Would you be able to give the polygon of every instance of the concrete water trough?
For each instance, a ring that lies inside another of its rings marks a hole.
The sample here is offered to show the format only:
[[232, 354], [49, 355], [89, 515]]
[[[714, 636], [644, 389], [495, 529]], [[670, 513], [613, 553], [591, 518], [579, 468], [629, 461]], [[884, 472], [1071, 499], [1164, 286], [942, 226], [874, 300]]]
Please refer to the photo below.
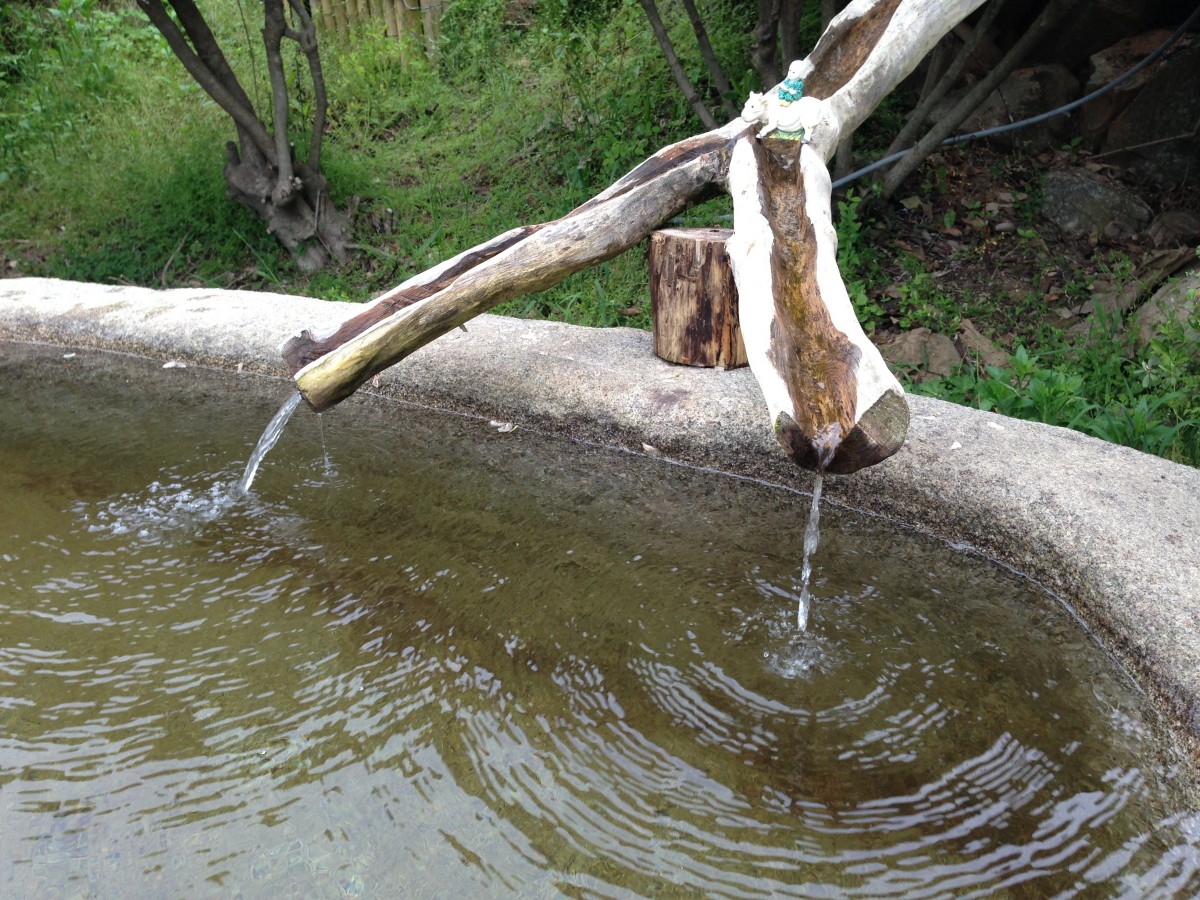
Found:
[[[1010, 566], [1060, 596], [1160, 705], [1193, 752], [1200, 750], [1200, 471], [1056, 427], [1025, 422], [910, 395], [912, 421], [907, 443], [893, 458], [854, 475], [826, 479], [824, 496], [831, 502], [900, 522]], [[761, 392], [748, 369], [721, 371], [673, 366], [654, 357], [649, 333], [628, 329], [596, 329], [483, 315], [389, 370], [364, 390], [394, 399], [507, 422], [808, 492], [812, 476], [786, 460], [771, 433]], [[284, 295], [209, 289], [160, 291], [39, 279], [14, 279], [0, 284], [0, 339], [112, 351], [283, 379], [288, 378], [278, 347], [301, 328], [328, 329], [352, 311], [346, 305]], [[796, 516], [807, 514], [807, 503], [797, 497]]]

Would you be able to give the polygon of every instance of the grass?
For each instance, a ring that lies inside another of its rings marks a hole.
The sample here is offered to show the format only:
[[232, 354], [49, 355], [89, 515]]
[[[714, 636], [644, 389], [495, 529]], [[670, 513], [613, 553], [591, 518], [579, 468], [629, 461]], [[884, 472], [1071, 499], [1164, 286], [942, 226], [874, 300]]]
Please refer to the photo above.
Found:
[[1200, 308], [1188, 324], [1171, 323], [1144, 349], [1132, 348], [1119, 316], [1098, 316], [1087, 339], [1073, 345], [1048, 341], [1037, 354], [1019, 345], [1004, 366], [967, 366], [958, 374], [908, 386], [915, 392], [1019, 418], [1072, 428], [1111, 442], [1194, 466], [1200, 466], [1200, 358], [1186, 332], [1200, 326]]

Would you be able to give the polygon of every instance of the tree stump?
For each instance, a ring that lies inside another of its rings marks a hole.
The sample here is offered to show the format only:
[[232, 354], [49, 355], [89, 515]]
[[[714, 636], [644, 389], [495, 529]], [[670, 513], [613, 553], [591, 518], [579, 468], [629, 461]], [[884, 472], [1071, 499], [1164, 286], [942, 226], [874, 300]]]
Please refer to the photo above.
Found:
[[718, 228], [669, 228], [656, 231], [650, 237], [649, 258], [655, 355], [669, 362], [701, 367], [735, 368], [748, 365], [738, 318], [738, 295], [725, 247], [726, 239], [734, 232]]

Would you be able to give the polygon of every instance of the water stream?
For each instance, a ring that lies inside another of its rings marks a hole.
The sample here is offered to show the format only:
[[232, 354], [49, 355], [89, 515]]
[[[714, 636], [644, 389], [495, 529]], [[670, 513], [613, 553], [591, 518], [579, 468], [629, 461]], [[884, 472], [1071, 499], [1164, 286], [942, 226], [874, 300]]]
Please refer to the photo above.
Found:
[[800, 591], [797, 612], [797, 626], [802, 632], [807, 629], [811, 601], [810, 586], [812, 567], [812, 557], [817, 548], [819, 540], [819, 505], [823, 483], [823, 473], [816, 473], [814, 483], [808, 523], [804, 534], [803, 557], [800, 580]]
[[278, 441], [288, 421], [303, 398], [298, 390], [286, 400], [269, 422], [249, 460], [237, 488], [237, 495], [244, 496], [249, 492], [261, 462]]
[[816, 438], [812, 443], [818, 454], [818, 465], [814, 480], [809, 517], [804, 536], [799, 598], [797, 604], [797, 626], [800, 631], [807, 631], [811, 601], [810, 586], [812, 570], [812, 559], [819, 542], [820, 499], [822, 491], [825, 470], [832, 459], [840, 442], [840, 430], [835, 424]]

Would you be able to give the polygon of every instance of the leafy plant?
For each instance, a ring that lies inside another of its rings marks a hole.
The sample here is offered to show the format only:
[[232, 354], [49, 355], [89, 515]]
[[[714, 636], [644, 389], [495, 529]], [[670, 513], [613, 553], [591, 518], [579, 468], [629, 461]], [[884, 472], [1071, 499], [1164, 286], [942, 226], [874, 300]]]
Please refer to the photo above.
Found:
[[837, 201], [838, 215], [836, 228], [838, 239], [837, 261], [849, 296], [857, 316], [865, 331], [872, 332], [883, 322], [885, 311], [881, 304], [868, 294], [866, 285], [873, 282], [877, 283], [880, 273], [879, 263], [867, 242], [860, 216], [864, 197], [851, 189], [844, 198]]
[[[1074, 351], [1061, 350], [1052, 369], [1043, 358], [1018, 345], [1006, 366], [964, 371], [954, 376], [911, 386], [913, 391], [1019, 418], [1076, 429], [1108, 441], [1194, 465], [1200, 465], [1200, 360], [1183, 337], [1186, 325], [1177, 323], [1132, 359], [1123, 352], [1123, 342], [1097, 339]], [[1098, 335], [1105, 338], [1116, 325], [1111, 317], [1097, 322]]]

